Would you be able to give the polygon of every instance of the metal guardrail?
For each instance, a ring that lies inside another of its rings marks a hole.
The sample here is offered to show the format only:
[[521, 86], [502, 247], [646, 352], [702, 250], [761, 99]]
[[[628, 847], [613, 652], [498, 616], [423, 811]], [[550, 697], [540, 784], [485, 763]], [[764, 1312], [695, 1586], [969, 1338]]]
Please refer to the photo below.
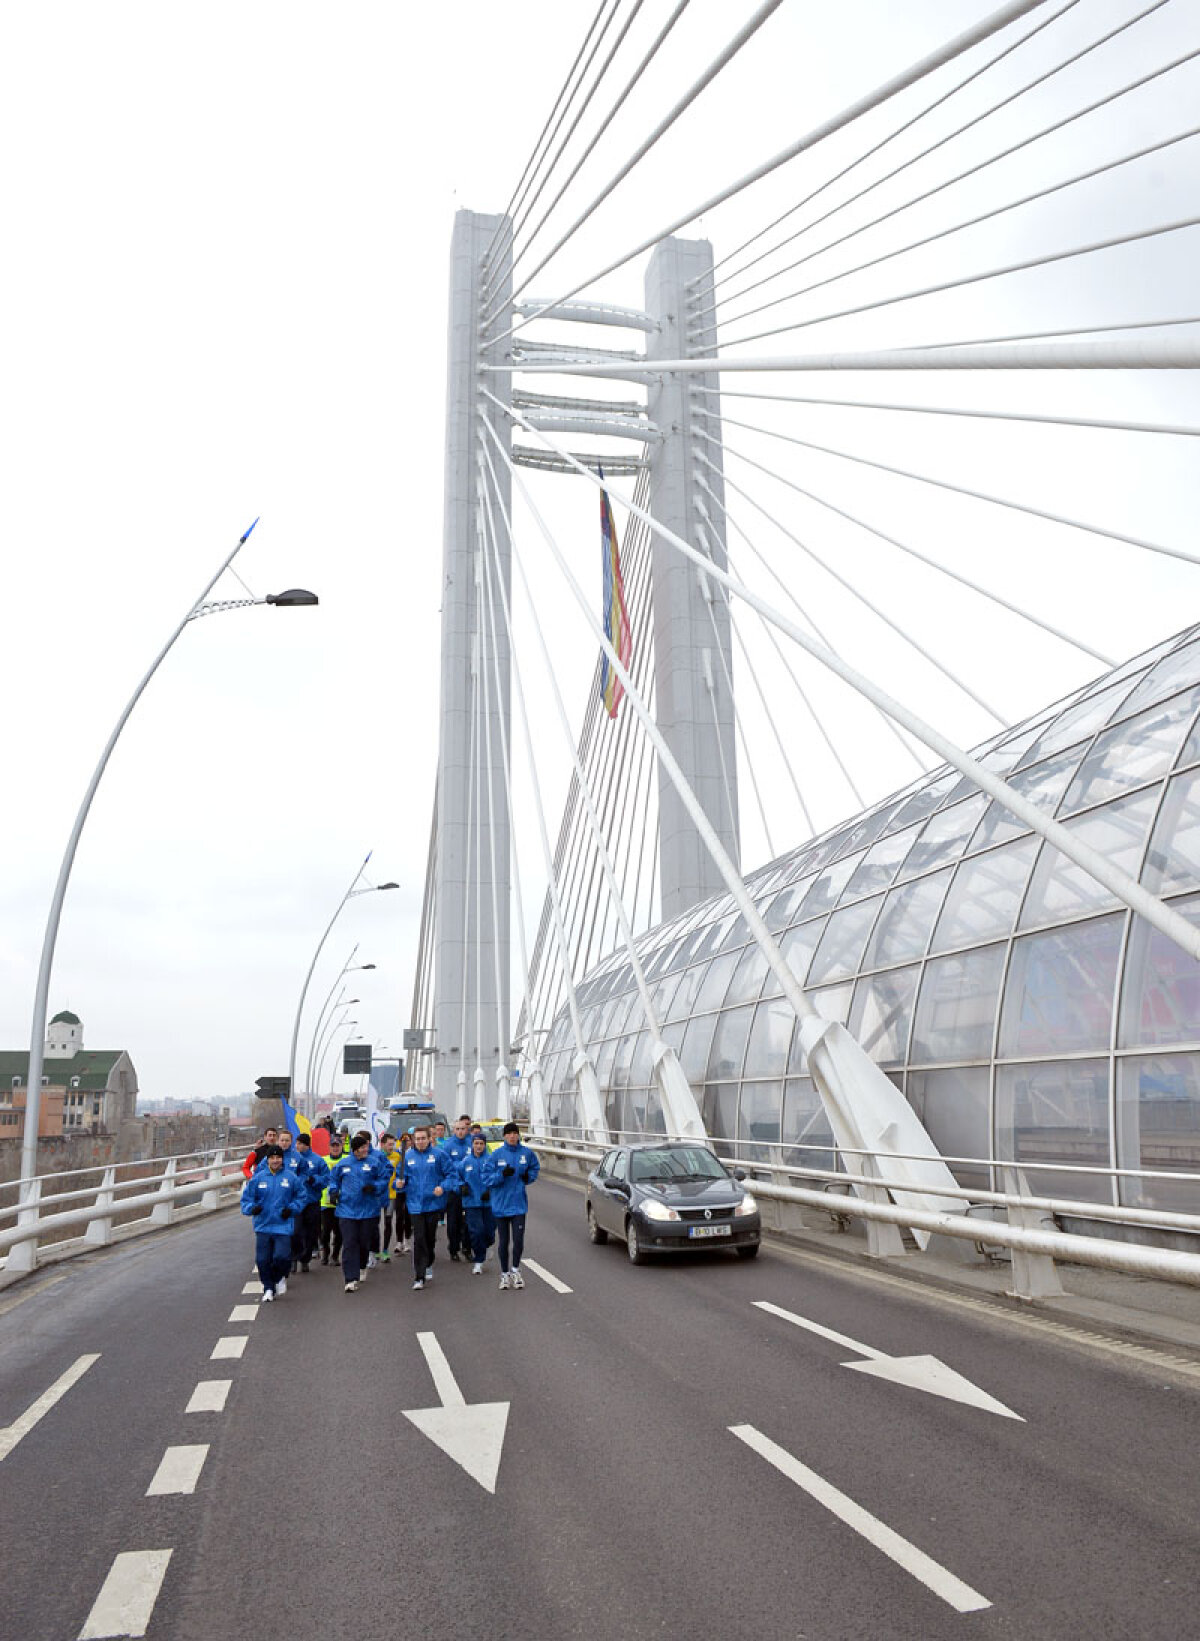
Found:
[[[1059, 1261], [1200, 1287], [1200, 1254], [1059, 1231], [1051, 1215], [1066, 1213], [1200, 1234], [1200, 1216], [1118, 1208], [1105, 1205], [1036, 1197], [1029, 1191], [1022, 1164], [1002, 1163], [1008, 1189], [1003, 1192], [971, 1192], [963, 1188], [939, 1188], [934, 1195], [1004, 1207], [1008, 1222], [971, 1220], [968, 1213], [940, 1213], [907, 1206], [891, 1197], [912, 1196], [911, 1182], [887, 1182], [876, 1156], [862, 1154], [863, 1175], [793, 1166], [735, 1156], [721, 1157], [727, 1166], [769, 1170], [772, 1174], [833, 1181], [848, 1190], [837, 1198], [836, 1214], [865, 1220], [869, 1252], [877, 1258], [909, 1254], [900, 1234], [904, 1228], [1008, 1249], [1012, 1258], [1013, 1295], [1031, 1300], [1063, 1293], [1055, 1261]], [[833, 1212], [828, 1192], [754, 1178], [752, 1191], [765, 1199]], [[528, 1143], [548, 1155], [592, 1164], [612, 1146], [588, 1140], [529, 1135]], [[636, 1138], [669, 1141], [669, 1136], [640, 1134]]]
[[[67, 1241], [81, 1241], [84, 1249], [111, 1245], [115, 1238], [116, 1220], [144, 1208], [149, 1212], [120, 1227], [123, 1231], [149, 1230], [174, 1223], [177, 1209], [197, 1198], [200, 1209], [210, 1212], [222, 1206], [222, 1195], [231, 1185], [240, 1190], [243, 1181], [241, 1157], [227, 1162], [224, 1148], [210, 1152], [192, 1152], [154, 1161], [163, 1164], [160, 1172], [117, 1179], [120, 1168], [145, 1170], [146, 1162], [111, 1164], [33, 1178], [14, 1201], [0, 1206], [0, 1248], [5, 1274], [23, 1274], [38, 1268], [40, 1246], [49, 1239], [61, 1246], [60, 1233], [82, 1228], [84, 1235]], [[46, 1193], [46, 1186], [100, 1174], [95, 1184]], [[61, 1209], [62, 1204], [88, 1203]]]

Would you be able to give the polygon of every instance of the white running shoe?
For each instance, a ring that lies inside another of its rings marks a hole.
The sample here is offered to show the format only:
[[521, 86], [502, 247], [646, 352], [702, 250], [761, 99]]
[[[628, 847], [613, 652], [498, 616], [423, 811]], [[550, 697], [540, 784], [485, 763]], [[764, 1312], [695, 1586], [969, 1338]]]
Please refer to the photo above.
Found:
[[412, 1288], [414, 1291], [423, 1289], [425, 1284], [424, 1279], [419, 1278], [413, 1281]]
[[353, 1281], [345, 1283], [345, 1293], [351, 1293], [357, 1291], [359, 1284], [357, 1281]]
[[523, 1289], [526, 1285], [518, 1267], [514, 1267], [511, 1276], [510, 1286], [514, 1289]]
[[503, 1291], [510, 1288], [510, 1277], [508, 1272], [502, 1272], [499, 1281], [499, 1289]]
[[432, 1267], [426, 1269], [424, 1280], [428, 1282], [433, 1280], [434, 1273]]
[[477, 1275], [482, 1274], [483, 1270], [482, 1262], [475, 1262], [472, 1268], [472, 1274]]
[[287, 1282], [286, 1278], [281, 1278], [277, 1281], [275, 1292], [277, 1297], [281, 1297], [287, 1293]]
[[260, 1299], [260, 1303], [264, 1303], [273, 1302], [275, 1298], [275, 1290], [264, 1288]]
[[374, 1270], [377, 1266], [378, 1262], [375, 1253], [369, 1253], [367, 1265], [367, 1271]]
[[360, 1269], [360, 1281], [365, 1283], [370, 1266]]

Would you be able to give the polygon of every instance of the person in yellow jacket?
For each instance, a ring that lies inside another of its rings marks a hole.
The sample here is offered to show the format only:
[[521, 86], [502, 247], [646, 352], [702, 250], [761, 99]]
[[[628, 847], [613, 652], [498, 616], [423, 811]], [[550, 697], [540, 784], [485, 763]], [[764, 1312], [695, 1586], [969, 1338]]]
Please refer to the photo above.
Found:
[[[326, 1267], [331, 1261], [331, 1238], [332, 1242], [332, 1262], [336, 1266], [340, 1259], [342, 1243], [342, 1231], [337, 1219], [335, 1207], [330, 1201], [328, 1184], [321, 1194], [320, 1238], [321, 1264]], [[330, 1172], [343, 1158], [343, 1143], [341, 1134], [333, 1133], [330, 1138], [327, 1160]]]
[[390, 1262], [390, 1249], [396, 1205], [395, 1196], [395, 1168], [401, 1154], [395, 1136], [386, 1132], [380, 1138], [380, 1151], [389, 1169], [388, 1189], [381, 1212], [381, 1239], [378, 1257], [381, 1262]]

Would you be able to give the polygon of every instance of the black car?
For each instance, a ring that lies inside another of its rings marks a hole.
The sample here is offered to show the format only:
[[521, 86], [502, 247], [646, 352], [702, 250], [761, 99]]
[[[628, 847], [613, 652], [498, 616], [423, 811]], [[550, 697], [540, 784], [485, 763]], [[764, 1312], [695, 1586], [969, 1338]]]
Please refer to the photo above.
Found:
[[761, 1241], [761, 1220], [754, 1196], [742, 1186], [743, 1169], [730, 1174], [711, 1150], [699, 1143], [651, 1142], [610, 1149], [588, 1179], [585, 1203], [590, 1241], [603, 1245], [611, 1234], [625, 1241], [630, 1262], [640, 1265], [651, 1253], [732, 1247], [743, 1260], [756, 1257]]

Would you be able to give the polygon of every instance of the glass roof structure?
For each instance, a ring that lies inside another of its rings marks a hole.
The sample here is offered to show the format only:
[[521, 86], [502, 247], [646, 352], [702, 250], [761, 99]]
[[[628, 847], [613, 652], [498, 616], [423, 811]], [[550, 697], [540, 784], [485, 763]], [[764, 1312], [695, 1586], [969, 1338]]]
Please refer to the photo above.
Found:
[[[843, 1022], [904, 1093], [945, 1157], [966, 1187], [993, 1184], [989, 1159], [1031, 1163], [1030, 1185], [1041, 1194], [1197, 1212], [1200, 1188], [1186, 1182], [1070, 1172], [1064, 1167], [1200, 1172], [1200, 966], [953, 769], [944, 767], [747, 877], [748, 887], [797, 978], [824, 1016]], [[975, 757], [1190, 919], [1200, 920], [1200, 626], [1166, 641], [977, 749]], [[795, 1018], [729, 896], [702, 903], [638, 940], [657, 1013], [699, 1100], [710, 1135], [729, 1149], [758, 1142], [791, 1166], [831, 1167], [832, 1137], [794, 1032]], [[663, 1122], [651, 1076], [650, 1042], [627, 954], [611, 955], [577, 987], [583, 1029], [614, 1131], [660, 1131]], [[578, 1126], [570, 1018], [561, 1009], [541, 1054], [552, 1124]]]

